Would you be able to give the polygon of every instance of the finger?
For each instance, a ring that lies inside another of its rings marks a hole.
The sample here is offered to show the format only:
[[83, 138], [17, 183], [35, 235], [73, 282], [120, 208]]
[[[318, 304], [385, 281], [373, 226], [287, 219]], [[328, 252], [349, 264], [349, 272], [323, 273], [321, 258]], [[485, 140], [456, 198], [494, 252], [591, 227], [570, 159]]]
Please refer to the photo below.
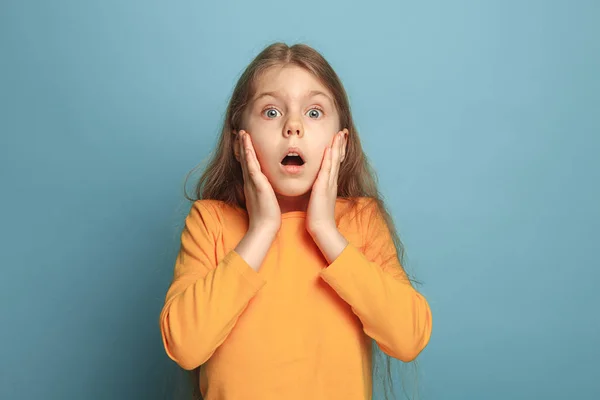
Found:
[[247, 175], [251, 184], [255, 187], [260, 187], [259, 176], [260, 171], [260, 167], [257, 160], [255, 156], [254, 150], [251, 141], [251, 135], [246, 133], [245, 138], [244, 146], [245, 150], [246, 163]]
[[318, 172], [317, 177], [313, 186], [315, 186], [321, 182], [322, 181], [328, 182], [327, 181], [327, 161], [329, 156], [330, 148], [329, 146], [325, 148], [322, 159], [320, 167]]
[[326, 153], [324, 159], [323, 168], [323, 176], [322, 178], [326, 186], [329, 182], [329, 177], [331, 172], [332, 164], [332, 156], [333, 146], [329, 146], [326, 150]]
[[337, 177], [339, 169], [340, 164], [341, 144], [340, 146], [341, 141], [341, 137], [339, 131], [334, 138], [334, 143], [332, 147], [333, 151], [332, 150], [331, 163], [331, 170], [329, 174], [329, 184], [332, 186], [337, 184]]
[[248, 134], [247, 139], [248, 144], [247, 145], [250, 151], [249, 162], [253, 164], [254, 164], [254, 168], [258, 171], [261, 171], [260, 163], [259, 163], [250, 135], [249, 136]]
[[244, 138], [244, 151], [246, 162], [246, 167], [247, 175], [253, 183], [254, 182], [256, 169], [255, 162], [254, 164], [252, 153], [250, 142], [250, 135], [246, 134]]
[[242, 130], [240, 133], [239, 143], [240, 153], [240, 162], [242, 169], [243, 176], [244, 182], [249, 182], [249, 175], [247, 169], [247, 159], [245, 147], [244, 143], [245, 141], [245, 134]]

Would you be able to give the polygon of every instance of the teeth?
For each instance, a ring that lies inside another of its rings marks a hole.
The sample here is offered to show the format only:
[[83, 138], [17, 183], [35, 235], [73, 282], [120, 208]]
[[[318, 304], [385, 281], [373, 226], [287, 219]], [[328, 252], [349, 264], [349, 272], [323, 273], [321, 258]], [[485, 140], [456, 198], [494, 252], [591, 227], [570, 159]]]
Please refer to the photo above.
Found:
[[299, 154], [294, 152], [290, 153], [288, 153], [287, 156], [299, 156]]

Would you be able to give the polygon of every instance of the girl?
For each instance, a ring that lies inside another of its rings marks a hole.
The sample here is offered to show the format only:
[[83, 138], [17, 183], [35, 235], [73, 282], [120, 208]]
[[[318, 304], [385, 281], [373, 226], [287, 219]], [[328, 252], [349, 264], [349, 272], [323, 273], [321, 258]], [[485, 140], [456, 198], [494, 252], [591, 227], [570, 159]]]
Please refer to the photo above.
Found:
[[199, 373], [197, 387], [205, 400], [335, 399], [360, 400], [372, 399], [372, 340], [387, 355], [409, 363], [427, 346], [431, 333], [431, 311], [425, 298], [413, 288], [401, 264], [402, 249], [392, 221], [381, 200], [351, 116], [347, 95], [336, 73], [318, 52], [306, 45], [276, 43], [263, 50], [244, 71], [232, 94], [215, 156], [198, 182], [197, 197], [186, 220], [172, 280], [159, 321], [166, 354], [184, 369]]

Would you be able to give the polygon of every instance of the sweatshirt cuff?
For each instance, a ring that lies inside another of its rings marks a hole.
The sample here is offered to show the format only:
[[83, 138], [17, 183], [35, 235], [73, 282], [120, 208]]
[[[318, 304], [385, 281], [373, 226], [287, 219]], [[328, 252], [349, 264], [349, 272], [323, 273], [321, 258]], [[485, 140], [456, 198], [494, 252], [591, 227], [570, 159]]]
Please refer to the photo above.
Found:
[[[344, 292], [350, 287], [362, 286], [367, 282], [371, 281], [374, 273], [379, 276], [388, 274], [379, 266], [372, 264], [364, 254], [355, 246], [349, 242], [340, 255], [327, 267], [321, 271], [321, 277], [339, 293]], [[412, 287], [407, 280], [406, 288], [412, 291]]]
[[262, 288], [266, 283], [265, 279], [256, 271], [250, 267], [242, 257], [234, 250], [233, 250], [226, 254], [222, 261], [225, 266], [234, 270], [241, 276], [242, 276], [255, 292]]
[[347, 245], [337, 258], [327, 267], [322, 270], [321, 275], [326, 282], [331, 283], [336, 280], [345, 280], [353, 276], [362, 274], [360, 270], [364, 268], [363, 262], [369, 262], [364, 255], [352, 243], [348, 243]]

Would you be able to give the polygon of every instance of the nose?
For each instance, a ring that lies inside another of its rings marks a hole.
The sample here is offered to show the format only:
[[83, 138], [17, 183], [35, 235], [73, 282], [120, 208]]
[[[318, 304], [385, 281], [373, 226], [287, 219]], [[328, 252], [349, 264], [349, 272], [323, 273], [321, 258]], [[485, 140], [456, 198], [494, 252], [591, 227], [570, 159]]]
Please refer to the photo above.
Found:
[[287, 137], [291, 136], [296, 135], [300, 137], [303, 137], [304, 133], [303, 127], [301, 122], [296, 119], [292, 120], [289, 120], [286, 125], [284, 129], [284, 136]]

